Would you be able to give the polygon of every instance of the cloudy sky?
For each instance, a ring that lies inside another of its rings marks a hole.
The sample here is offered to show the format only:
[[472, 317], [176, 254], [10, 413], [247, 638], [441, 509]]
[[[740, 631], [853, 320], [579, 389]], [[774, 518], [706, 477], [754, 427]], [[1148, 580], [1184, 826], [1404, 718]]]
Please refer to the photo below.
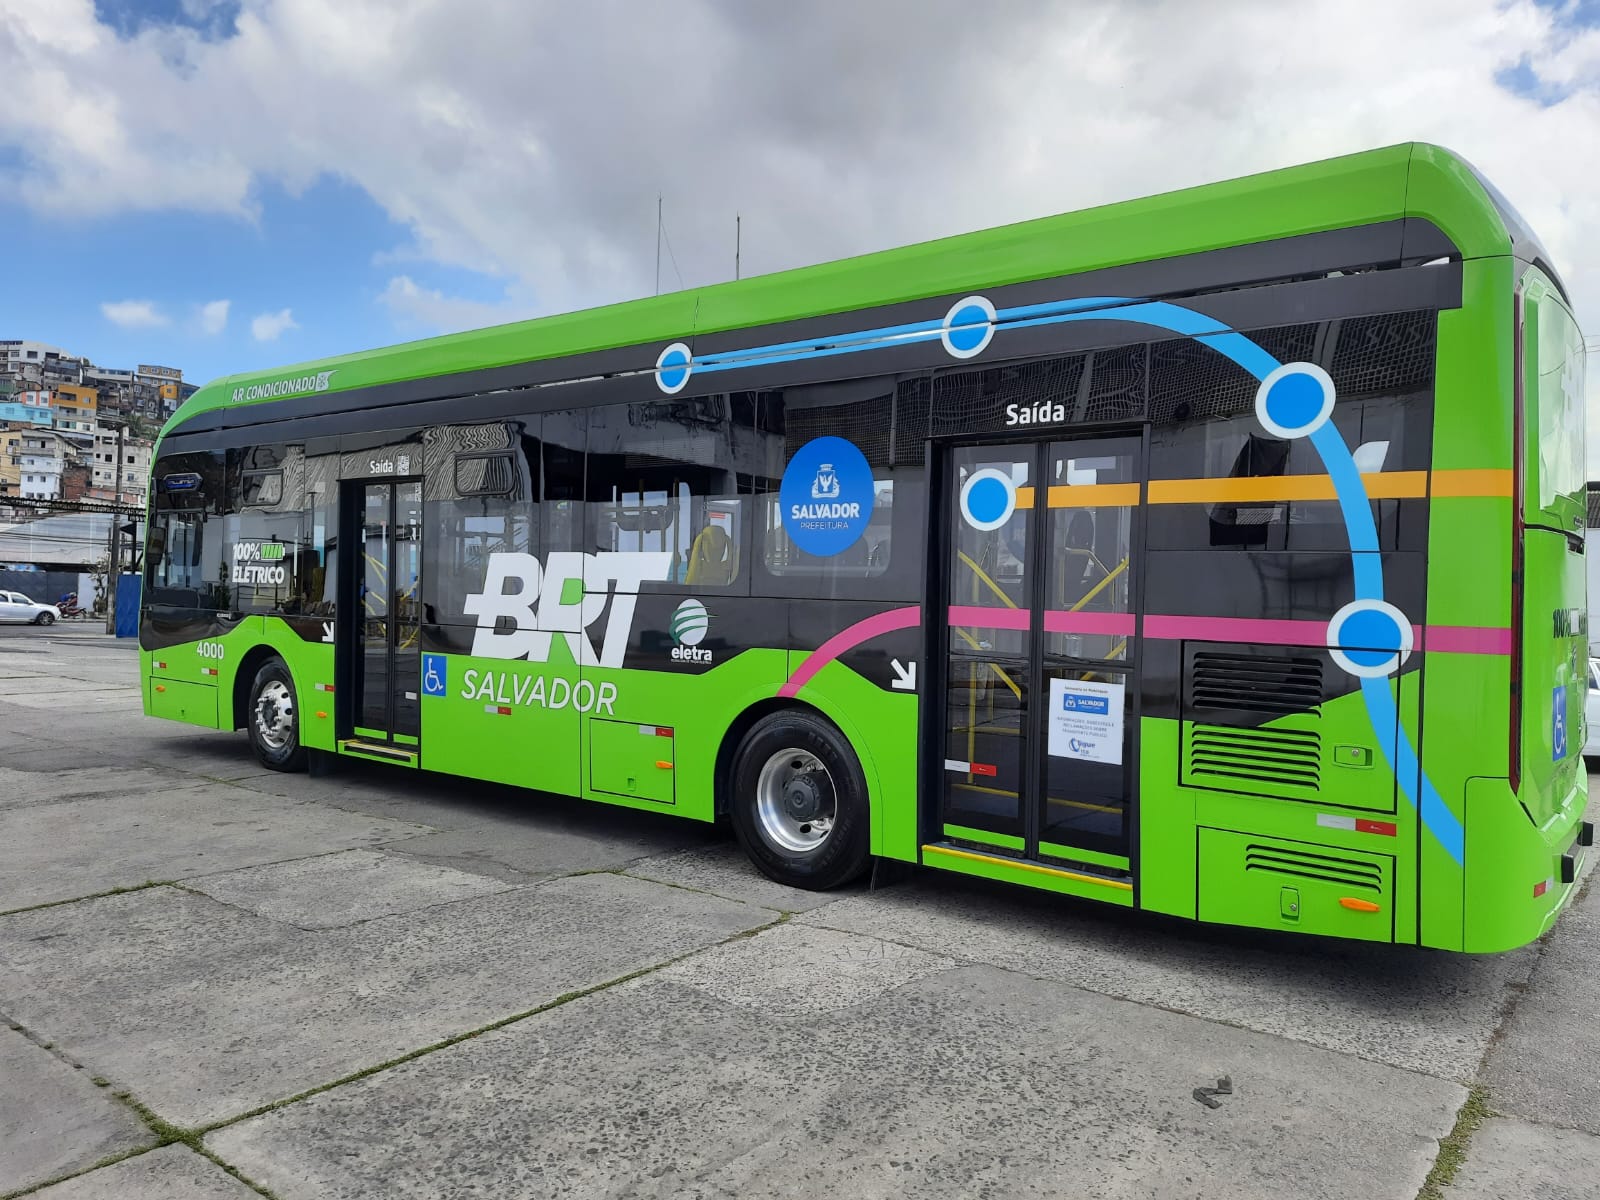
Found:
[[[964, 0], [568, 0], [0, 0], [0, 248], [0, 335], [40, 339], [113, 365], [167, 362], [195, 379], [651, 293], [655, 288], [657, 194], [666, 208], [663, 290], [732, 276], [735, 213], [743, 215], [743, 272], [753, 274], [1402, 141], [1435, 140], [1468, 157], [1498, 183], [1545, 240], [1592, 335], [1600, 324], [1600, 0], [1007, 0], [987, 6]], [[1590, 396], [1600, 394], [1600, 364], [1591, 359]]]

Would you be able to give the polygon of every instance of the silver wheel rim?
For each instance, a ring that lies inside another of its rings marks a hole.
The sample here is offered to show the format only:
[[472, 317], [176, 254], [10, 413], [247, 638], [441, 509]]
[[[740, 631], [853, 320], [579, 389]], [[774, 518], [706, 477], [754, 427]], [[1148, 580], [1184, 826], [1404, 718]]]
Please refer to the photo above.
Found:
[[50, 614], [46, 613], [41, 615], [40, 621], [42, 625], [46, 625], [47, 626], [53, 624], [55, 618]]
[[292, 696], [286, 684], [280, 680], [271, 680], [261, 690], [256, 698], [254, 723], [260, 741], [271, 750], [277, 751], [286, 747], [294, 727], [294, 710]]
[[757, 816], [761, 831], [766, 840], [775, 847], [790, 853], [811, 853], [820, 848], [831, 834], [837, 815], [836, 793], [831, 775], [820, 759], [807, 751], [791, 748], [772, 754], [761, 768], [756, 785]]

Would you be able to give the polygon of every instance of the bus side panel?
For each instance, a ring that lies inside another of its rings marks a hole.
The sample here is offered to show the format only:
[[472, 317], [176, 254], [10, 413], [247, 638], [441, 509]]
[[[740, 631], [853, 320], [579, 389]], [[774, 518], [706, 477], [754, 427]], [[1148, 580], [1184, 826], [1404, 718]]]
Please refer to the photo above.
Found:
[[579, 795], [578, 713], [573, 701], [579, 671], [562, 638], [556, 637], [547, 662], [453, 655], [426, 656], [443, 670], [443, 694], [421, 693], [420, 763], [429, 770], [574, 796]]
[[[740, 713], [776, 693], [787, 674], [788, 655], [781, 649], [747, 649], [699, 674], [675, 671], [583, 667], [583, 678], [612, 699], [606, 711], [597, 708], [582, 718], [582, 769], [585, 799], [668, 812], [706, 822], [715, 819], [717, 755], [726, 732]], [[666, 664], [670, 642], [665, 631], [657, 631], [658, 656]], [[715, 605], [719, 616], [740, 602], [732, 598]], [[650, 645], [650, 630], [639, 634]]]
[[1138, 850], [1136, 885], [1140, 908], [1192, 919], [1196, 914], [1196, 802], [1194, 789], [1179, 787], [1181, 724], [1176, 720], [1144, 716], [1140, 725]]
[[[1429, 513], [1426, 626], [1433, 631], [1450, 628], [1480, 632], [1483, 647], [1492, 648], [1509, 636], [1511, 605], [1512, 329], [1510, 320], [1513, 274], [1509, 257], [1464, 262], [1462, 308], [1439, 313], [1436, 397]], [[1505, 776], [1508, 768], [1508, 655], [1428, 647], [1420, 727], [1414, 726], [1423, 774], [1451, 814], [1464, 825], [1468, 855], [1477, 832], [1465, 820], [1468, 779]], [[1420, 943], [1457, 950], [1463, 943], [1464, 865], [1438, 838], [1424, 831], [1418, 842]], [[1440, 488], [1446, 470], [1471, 483], [1470, 487]]]
[[[302, 745], [311, 750], [334, 751], [336, 743], [334, 712], [335, 647], [331, 641], [310, 641], [298, 634], [280, 617], [262, 617], [257, 646], [278, 655], [289, 669], [295, 688], [300, 714], [299, 732]], [[257, 654], [241, 673], [244, 689], [252, 684], [261, 655]], [[313, 628], [329, 628], [323, 621], [311, 622]], [[225, 713], [224, 728], [233, 728]], [[243, 667], [244, 661], [241, 656], [233, 661]], [[231, 687], [224, 693], [231, 698], [234, 693]]]
[[[175, 720], [228, 731], [234, 728], [232, 698], [240, 664], [262, 637], [263, 618], [250, 615], [232, 627], [209, 636], [181, 642], [155, 650], [141, 650], [141, 667], [145, 680], [145, 714]], [[192, 701], [179, 705], [172, 697], [182, 696], [193, 697], [196, 686], [213, 690], [216, 694], [209, 706]]]
[[[225, 731], [234, 730], [234, 700], [237, 688], [249, 686], [261, 663], [268, 654], [280, 657], [290, 669], [301, 712], [301, 742], [309, 749], [333, 750], [333, 644], [307, 641], [278, 617], [248, 616], [223, 633], [154, 650], [141, 650], [142, 671], [146, 679], [146, 715], [179, 719]], [[216, 690], [212, 719], [198, 720], [192, 707], [189, 715], [177, 717], [160, 686], [175, 690], [178, 684], [204, 686]]]
[[[1214, 786], [1171, 786], [1185, 758], [1181, 727], [1176, 736], [1147, 726], [1143, 752], [1146, 786], [1142, 800], [1140, 879], [1142, 907], [1220, 923], [1378, 941], [1415, 940], [1415, 811], [1394, 801], [1399, 782], [1373, 733], [1364, 696], [1356, 691], [1324, 701], [1315, 712], [1326, 742], [1320, 792], [1313, 797], [1248, 793], [1219, 778]], [[1414, 724], [1419, 674], [1414, 669], [1386, 682], [1402, 723]], [[1371, 806], [1373, 791], [1391, 798], [1386, 811]]]
[[[798, 700], [815, 707], [836, 724], [855, 750], [866, 776], [871, 807], [871, 850], [874, 855], [914, 862], [918, 857], [917, 786], [917, 701], [914, 693], [887, 692], [836, 660], [823, 667], [799, 692]], [[809, 656], [809, 651], [790, 651], [790, 673], [797, 671]]]

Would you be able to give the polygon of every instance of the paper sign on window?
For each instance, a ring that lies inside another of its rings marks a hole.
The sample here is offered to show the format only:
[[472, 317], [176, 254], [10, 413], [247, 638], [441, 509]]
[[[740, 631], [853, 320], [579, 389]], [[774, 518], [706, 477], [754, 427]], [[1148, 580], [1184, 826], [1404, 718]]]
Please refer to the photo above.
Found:
[[1048, 751], [1050, 755], [1110, 764], [1122, 764], [1125, 684], [1055, 678], [1050, 681], [1048, 729]]

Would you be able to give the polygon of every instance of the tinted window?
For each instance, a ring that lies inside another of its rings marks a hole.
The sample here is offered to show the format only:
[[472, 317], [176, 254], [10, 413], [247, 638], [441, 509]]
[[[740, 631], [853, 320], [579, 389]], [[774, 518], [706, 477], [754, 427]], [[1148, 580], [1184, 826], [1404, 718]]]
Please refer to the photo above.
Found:
[[760, 466], [750, 483], [755, 495], [761, 593], [775, 595], [878, 598], [913, 598], [920, 589], [921, 550], [925, 534], [924, 462], [930, 385], [926, 374], [841, 381], [761, 392], [758, 407]]
[[309, 610], [314, 586], [310, 573], [316, 556], [303, 502], [304, 452], [301, 446], [253, 448], [230, 452], [229, 510], [221, 523], [229, 594], [221, 607], [247, 613], [302, 613]]
[[[1193, 340], [1180, 339], [1151, 346], [1152, 433], [1150, 475], [1153, 481], [1181, 481], [1175, 489], [1152, 483], [1149, 538], [1151, 548], [1196, 549], [1208, 546], [1275, 550], [1338, 549], [1346, 544], [1343, 517], [1331, 493], [1321, 499], [1292, 477], [1327, 477], [1322, 458], [1309, 438], [1283, 439], [1264, 431], [1254, 409], [1258, 380], [1230, 360]], [[1282, 362], [1309, 361], [1325, 368], [1334, 382], [1337, 398], [1331, 418], [1363, 474], [1426, 471], [1430, 462], [1435, 314], [1409, 312], [1251, 331], [1248, 336]], [[1402, 548], [1410, 535], [1421, 538], [1426, 524], [1420, 495], [1409, 518], [1402, 498], [1379, 498], [1374, 504], [1382, 548]], [[1194, 502], [1183, 502], [1182, 480], [1244, 481], [1227, 490], [1195, 491]]]
[[162, 456], [152, 473], [155, 483], [146, 564], [147, 603], [156, 606], [212, 610], [227, 607], [228, 573], [223, 554], [225, 537], [221, 522], [227, 506], [226, 459], [224, 453], [193, 452]]
[[[423, 587], [425, 622], [457, 631], [474, 627], [476, 619], [465, 614], [465, 597], [482, 589], [490, 556], [499, 553], [541, 553], [536, 495], [539, 466], [538, 417], [520, 421], [432, 428], [423, 434], [426, 474], [424, 482]], [[454, 644], [465, 635], [446, 635]]]
[[587, 552], [663, 552], [670, 555], [666, 582], [690, 588], [747, 590], [747, 499], [739, 496], [739, 474], [750, 475], [762, 465], [760, 440], [748, 425], [736, 420], [729, 396], [715, 396], [589, 409], [586, 492]]

